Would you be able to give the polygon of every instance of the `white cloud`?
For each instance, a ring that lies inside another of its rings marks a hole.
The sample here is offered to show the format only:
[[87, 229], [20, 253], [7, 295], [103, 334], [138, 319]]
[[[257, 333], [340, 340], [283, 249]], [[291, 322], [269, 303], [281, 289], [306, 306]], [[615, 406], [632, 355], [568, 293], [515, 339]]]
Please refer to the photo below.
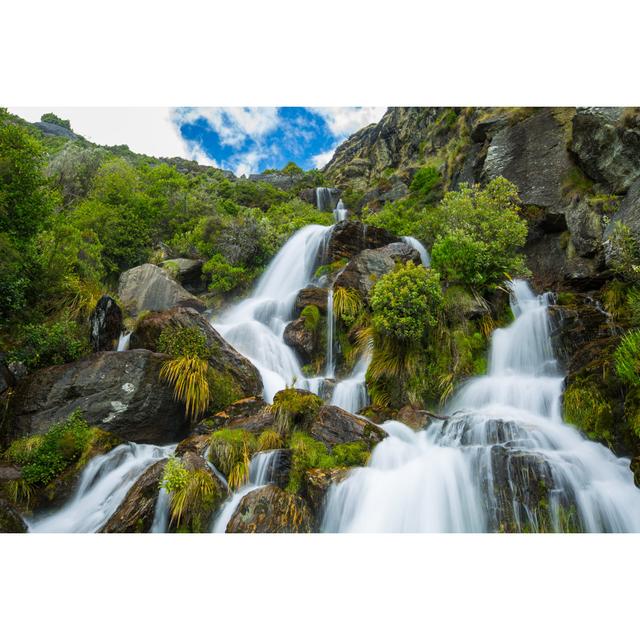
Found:
[[330, 161], [334, 154], [336, 149], [335, 147], [325, 152], [322, 152], [311, 157], [313, 163], [315, 168], [322, 169]]
[[274, 107], [233, 107], [229, 108], [213, 107], [196, 107], [176, 110], [175, 119], [181, 123], [194, 122], [199, 119], [203, 118], [218, 135], [223, 145], [234, 147], [241, 147], [247, 139], [259, 140], [279, 126], [278, 110]]
[[327, 125], [332, 134], [337, 138], [343, 138], [372, 123], [379, 121], [386, 110], [386, 107], [325, 107], [323, 108], [310, 108], [309, 110], [314, 112], [324, 118]]
[[184, 140], [175, 121], [173, 109], [160, 107], [28, 107], [24, 108], [16, 107], [8, 110], [31, 122], [39, 121], [43, 113], [52, 112], [65, 119], [69, 119], [74, 131], [95, 143], [103, 145], [117, 145], [126, 144], [132, 151], [158, 157], [182, 157], [195, 160], [204, 164], [215, 163], [199, 145]]
[[248, 175], [259, 172], [259, 165], [261, 160], [265, 159], [269, 155], [258, 149], [254, 149], [245, 153], [235, 155], [229, 158], [227, 162], [236, 176]]

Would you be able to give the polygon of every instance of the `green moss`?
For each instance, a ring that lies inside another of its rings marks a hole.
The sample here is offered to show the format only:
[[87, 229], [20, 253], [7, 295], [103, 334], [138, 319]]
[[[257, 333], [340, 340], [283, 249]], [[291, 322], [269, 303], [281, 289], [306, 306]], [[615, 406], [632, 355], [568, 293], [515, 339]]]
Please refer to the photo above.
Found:
[[577, 301], [577, 297], [575, 293], [571, 292], [560, 292], [556, 294], [556, 304], [563, 306], [571, 306], [575, 305]]
[[322, 399], [314, 394], [300, 391], [293, 388], [288, 388], [278, 392], [275, 396], [271, 408], [276, 417], [276, 429], [281, 436], [285, 437], [294, 430], [306, 426], [315, 416], [323, 403]]
[[209, 411], [217, 412], [242, 398], [244, 395], [238, 383], [231, 375], [224, 372], [216, 371], [209, 367], [207, 373], [207, 377], [209, 385], [210, 398]]
[[640, 330], [637, 329], [626, 333], [623, 337], [615, 352], [614, 357], [615, 369], [618, 376], [626, 383], [635, 387], [640, 387]]
[[308, 305], [300, 312], [300, 317], [304, 319], [304, 325], [307, 330], [315, 333], [318, 328], [320, 321], [321, 317], [319, 309], [316, 305]]
[[614, 426], [614, 418], [612, 404], [601, 392], [599, 386], [590, 380], [578, 379], [570, 384], [565, 391], [563, 407], [565, 421], [576, 426], [591, 439], [611, 445], [614, 440], [613, 430]]
[[209, 358], [211, 354], [211, 350], [207, 347], [205, 335], [196, 327], [176, 327], [170, 326], [163, 329], [158, 340], [158, 350], [173, 357], [194, 356], [205, 359]]
[[316, 271], [314, 275], [315, 278], [318, 279], [324, 276], [330, 276], [336, 273], [345, 267], [348, 261], [348, 260], [344, 258], [336, 261], [330, 264], [320, 266]]
[[228, 479], [234, 468], [239, 464], [244, 462], [246, 458], [250, 458], [258, 448], [255, 436], [250, 432], [240, 429], [222, 429], [213, 433], [210, 438], [209, 457], [210, 462]]
[[566, 173], [562, 180], [562, 188], [563, 194], [567, 197], [582, 197], [592, 193], [593, 187], [593, 181], [586, 176], [577, 166], [574, 166]]

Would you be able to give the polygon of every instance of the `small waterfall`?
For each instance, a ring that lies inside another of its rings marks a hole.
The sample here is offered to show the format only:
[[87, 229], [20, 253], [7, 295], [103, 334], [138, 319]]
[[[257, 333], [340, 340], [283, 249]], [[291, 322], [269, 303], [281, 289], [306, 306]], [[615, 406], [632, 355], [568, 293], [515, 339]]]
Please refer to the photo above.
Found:
[[335, 377], [334, 346], [334, 338], [336, 322], [333, 307], [334, 295], [333, 288], [329, 288], [328, 292], [327, 307], [327, 324], [326, 347], [326, 370], [325, 377], [331, 379]]
[[223, 504], [221, 509], [214, 520], [212, 531], [214, 533], [225, 533], [227, 526], [240, 502], [242, 498], [252, 491], [271, 482], [277, 463], [277, 458], [279, 454], [279, 450], [269, 450], [271, 451], [259, 452], [253, 456], [250, 464], [249, 473], [249, 482], [240, 488]]
[[325, 187], [316, 187], [316, 205], [318, 210], [328, 212], [334, 211], [336, 205], [335, 196], [337, 190]]
[[154, 518], [150, 529], [150, 533], [166, 533], [168, 529], [170, 517], [170, 494], [162, 487], [159, 492], [158, 497], [156, 501], [154, 513]]
[[131, 332], [122, 332], [119, 338], [117, 348], [117, 352], [123, 351], [127, 351], [129, 348]]
[[426, 267], [430, 267], [430, 258], [429, 254], [427, 250], [421, 242], [415, 238], [411, 236], [402, 236], [402, 241], [406, 244], [410, 246], [417, 251], [420, 255], [421, 260], [423, 265]]
[[335, 209], [334, 210], [334, 219], [336, 223], [346, 220], [348, 216], [348, 211], [345, 207], [343, 203], [342, 199], [339, 199]]
[[473, 379], [458, 391], [446, 411], [453, 416], [445, 422], [438, 421], [417, 433], [397, 421], [381, 425], [390, 435], [374, 449], [368, 467], [352, 471], [347, 479], [329, 490], [322, 526], [323, 531], [386, 532], [475, 532], [503, 530], [532, 531], [640, 532], [640, 491], [636, 488], [626, 459], [618, 459], [605, 447], [589, 440], [561, 419], [562, 376], [554, 358], [550, 339], [547, 296], [535, 296], [524, 280], [510, 283], [514, 323], [493, 333], [488, 374]]
[[134, 483], [151, 464], [169, 456], [175, 450], [175, 445], [162, 447], [153, 445], [128, 443], [119, 446], [107, 453], [93, 458], [82, 471], [77, 488], [70, 500], [60, 509], [52, 513], [34, 518], [29, 524], [29, 531], [46, 533], [55, 532], [94, 532], [99, 530], [115, 512]]
[[291, 320], [296, 296], [299, 290], [311, 282], [321, 253], [324, 249], [332, 227], [309, 225], [295, 233], [276, 255], [258, 283], [253, 294], [247, 299], [230, 309], [214, 322], [215, 327], [227, 341], [246, 357], [250, 359], [260, 372], [264, 387], [263, 395], [266, 401], [271, 402], [275, 393], [289, 385], [308, 390], [319, 389], [321, 381], [315, 378], [309, 379], [304, 376], [297, 357], [292, 349], [283, 342], [283, 334], [287, 323]]
[[365, 379], [367, 370], [371, 360], [371, 353], [367, 352], [359, 359], [353, 370], [350, 378], [340, 381], [335, 385], [331, 399], [330, 404], [337, 406], [355, 414], [368, 404], [368, 397]]

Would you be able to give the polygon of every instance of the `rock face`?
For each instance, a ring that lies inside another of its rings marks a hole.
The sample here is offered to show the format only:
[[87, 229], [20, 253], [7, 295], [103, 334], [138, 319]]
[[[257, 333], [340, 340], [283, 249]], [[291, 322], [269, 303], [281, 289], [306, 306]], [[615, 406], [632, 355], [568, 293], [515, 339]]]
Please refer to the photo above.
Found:
[[306, 328], [304, 318], [300, 318], [289, 323], [284, 330], [283, 339], [288, 346], [292, 347], [299, 357], [302, 364], [306, 364], [310, 363], [314, 354], [316, 343], [314, 333]]
[[157, 498], [160, 491], [159, 484], [162, 478], [166, 464], [166, 460], [161, 460], [149, 467], [135, 483], [129, 491], [118, 508], [101, 530], [102, 533], [145, 533], [149, 531], [153, 523]]
[[591, 108], [578, 108], [573, 119], [573, 136], [571, 148], [581, 166], [587, 175], [596, 181], [605, 184], [615, 193], [625, 193], [633, 182], [640, 177], [640, 129], [627, 127], [620, 121], [624, 111], [620, 108]]
[[118, 289], [118, 296], [124, 305], [134, 316], [143, 311], [163, 311], [175, 306], [191, 307], [202, 312], [206, 307], [204, 303], [184, 289], [179, 283], [172, 279], [165, 270], [151, 264], [144, 264], [121, 273]]
[[209, 363], [213, 370], [226, 376], [237, 388], [239, 397], [258, 395], [262, 392], [262, 382], [258, 371], [252, 363], [233, 348], [222, 337], [200, 313], [188, 307], [175, 307], [164, 312], [148, 314], [139, 321], [130, 339], [131, 348], [142, 348], [158, 352], [158, 341], [163, 330], [168, 327], [181, 328], [197, 328], [205, 337], [207, 346], [212, 352]]
[[605, 237], [609, 237], [614, 230], [618, 222], [623, 224], [628, 227], [636, 241], [640, 244], [640, 178], [633, 183], [626, 196], [622, 201], [618, 210], [605, 230]]
[[88, 423], [116, 435], [125, 440], [143, 443], [164, 444], [178, 441], [187, 435], [188, 424], [184, 414], [184, 407], [173, 399], [173, 391], [168, 385], [159, 383], [159, 371], [167, 356], [144, 350], [134, 350], [122, 352], [101, 352], [72, 363], [40, 369], [22, 380], [17, 387], [11, 409], [14, 416], [7, 435], [11, 438], [44, 433], [55, 423], [63, 420], [76, 410], [80, 409]]
[[345, 479], [349, 472], [349, 468], [334, 468], [330, 469], [310, 469], [305, 474], [302, 490], [302, 496], [306, 501], [314, 517], [316, 530], [319, 528], [322, 520], [326, 495], [332, 484], [337, 484]]
[[386, 434], [381, 428], [365, 419], [358, 417], [338, 407], [330, 405], [326, 405], [321, 407], [314, 419], [307, 430], [310, 435], [317, 440], [324, 443], [330, 450], [334, 445], [360, 441], [365, 443], [369, 450], [385, 438]]
[[310, 533], [313, 529], [313, 518], [309, 509], [303, 499], [284, 491], [275, 485], [268, 485], [248, 493], [240, 502], [226, 529], [226, 533]]
[[295, 187], [299, 180], [297, 176], [279, 172], [271, 172], [273, 173], [251, 174], [247, 179], [254, 182], [265, 182], [279, 189], [287, 191]]
[[71, 130], [57, 124], [50, 122], [46, 122], [38, 121], [40, 122], [33, 123], [40, 131], [46, 135], [64, 137], [73, 140], [77, 139], [80, 137]]
[[124, 329], [122, 311], [114, 299], [107, 295], [103, 295], [99, 300], [91, 314], [89, 321], [90, 325], [90, 342], [94, 352], [116, 350], [119, 337]]
[[195, 294], [206, 292], [206, 285], [203, 279], [202, 274], [203, 261], [194, 259], [184, 258], [176, 258], [166, 260], [161, 263], [161, 267], [168, 271], [188, 292]]
[[310, 286], [299, 291], [295, 301], [295, 313], [298, 314], [307, 306], [312, 305], [316, 306], [322, 314], [326, 314], [328, 301], [328, 290], [325, 288]]
[[352, 220], [346, 220], [335, 225], [328, 244], [324, 264], [329, 264], [341, 259], [350, 259], [365, 249], [372, 249], [379, 248], [392, 243], [396, 243], [400, 241], [398, 237], [383, 229]]
[[239, 400], [213, 416], [206, 421], [210, 426], [203, 425], [203, 431], [210, 432], [211, 430], [226, 429], [243, 429], [255, 434], [260, 434], [265, 430], [274, 428], [275, 421], [275, 417], [269, 406], [260, 398], [254, 397], [250, 397]]
[[4, 359], [0, 356], [0, 397], [10, 388], [14, 386], [16, 382], [15, 376], [9, 368], [5, 363]]
[[416, 264], [421, 264], [420, 254], [408, 245], [402, 242], [396, 242], [378, 249], [367, 249], [362, 251], [354, 258], [348, 264], [335, 281], [334, 286], [348, 288], [358, 291], [363, 298], [367, 299], [378, 279], [384, 275], [394, 270], [397, 263], [405, 263], [412, 261]]
[[25, 533], [27, 530], [27, 526], [20, 514], [14, 507], [5, 500], [0, 499], [0, 533]]

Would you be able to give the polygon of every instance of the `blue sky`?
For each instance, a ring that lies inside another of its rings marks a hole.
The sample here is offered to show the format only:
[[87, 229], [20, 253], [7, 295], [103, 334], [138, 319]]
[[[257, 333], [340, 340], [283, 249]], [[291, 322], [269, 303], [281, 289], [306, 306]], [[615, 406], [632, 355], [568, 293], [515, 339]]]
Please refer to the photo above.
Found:
[[280, 168], [292, 160], [305, 169], [324, 166], [330, 159], [337, 145], [357, 130], [380, 119], [385, 111], [384, 107], [330, 107], [326, 108], [278, 107], [183, 107], [177, 108], [155, 107], [12, 107], [8, 109], [31, 122], [39, 120], [42, 113], [51, 112], [70, 120], [73, 130], [95, 143], [108, 145], [127, 144], [133, 151], [159, 157], [179, 156], [233, 171], [237, 175], [256, 173], [268, 168]]

